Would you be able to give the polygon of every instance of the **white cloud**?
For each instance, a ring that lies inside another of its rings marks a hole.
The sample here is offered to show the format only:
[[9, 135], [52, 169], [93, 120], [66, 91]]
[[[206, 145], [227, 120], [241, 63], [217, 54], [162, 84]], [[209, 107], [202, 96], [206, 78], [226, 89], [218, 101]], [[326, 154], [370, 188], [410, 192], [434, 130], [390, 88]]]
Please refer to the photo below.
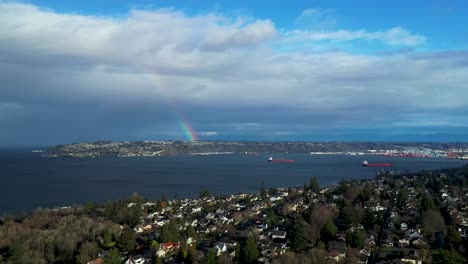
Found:
[[330, 31], [326, 32], [297, 30], [285, 33], [286, 41], [323, 41], [342, 42], [358, 40], [373, 40], [380, 41], [386, 44], [391, 45], [414, 46], [424, 44], [426, 40], [426, 37], [419, 35], [412, 34], [404, 28], [399, 27], [395, 27], [385, 31], [369, 32], [363, 29], [355, 31], [344, 30]]
[[335, 27], [337, 23], [336, 15], [334, 10], [329, 9], [313, 8], [309, 8], [303, 10], [300, 15], [296, 18], [295, 23], [295, 28], [302, 28], [306, 30], [311, 30], [313, 29], [318, 30], [322, 30]]
[[198, 132], [198, 135], [205, 137], [210, 137], [217, 136], [218, 134], [218, 132], [214, 131], [201, 131], [203, 132]]

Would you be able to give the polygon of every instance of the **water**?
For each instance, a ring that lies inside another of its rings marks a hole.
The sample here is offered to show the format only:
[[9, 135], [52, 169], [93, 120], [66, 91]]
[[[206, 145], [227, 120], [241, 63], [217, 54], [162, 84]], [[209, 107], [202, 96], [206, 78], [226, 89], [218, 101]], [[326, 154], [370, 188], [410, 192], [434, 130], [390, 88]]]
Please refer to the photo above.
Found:
[[244, 192], [258, 192], [263, 180], [266, 187], [302, 186], [312, 176], [316, 176], [322, 186], [339, 182], [342, 179], [362, 179], [374, 177], [377, 168], [360, 167], [364, 158], [370, 162], [390, 162], [394, 164], [393, 169], [408, 169], [412, 171], [427, 170], [461, 166], [467, 161], [440, 159], [392, 158], [373, 156], [350, 156], [291, 154], [271, 155], [276, 158], [296, 159], [296, 163], [269, 163], [265, 161], [270, 155], [249, 156], [239, 154], [227, 155], [197, 156], [185, 155], [158, 157], [118, 158], [84, 159], [62, 158], [42, 158], [40, 153], [33, 153], [23, 150], [0, 150], [0, 214], [28, 212], [37, 207], [47, 207], [66, 206], [91, 201], [100, 201], [115, 200], [130, 196], [134, 191], [151, 199], [160, 199], [163, 193], [168, 199], [173, 198], [176, 193], [178, 197], [197, 197], [201, 189], [207, 189], [214, 194], [226, 194]]

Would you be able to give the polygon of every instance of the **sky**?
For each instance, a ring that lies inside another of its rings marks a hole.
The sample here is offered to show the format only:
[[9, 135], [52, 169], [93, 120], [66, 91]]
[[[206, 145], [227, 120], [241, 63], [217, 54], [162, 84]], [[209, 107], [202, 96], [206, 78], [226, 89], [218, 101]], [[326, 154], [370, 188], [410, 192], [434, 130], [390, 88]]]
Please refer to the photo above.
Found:
[[468, 2], [461, 0], [444, 0], [384, 1], [366, 0], [344, 1], [337, 0], [291, 1], [212, 1], [198, 0], [124, 1], [0, 1], [0, 135], [0, 146], [43, 146], [101, 140], [237, 140], [294, 141], [468, 141]]

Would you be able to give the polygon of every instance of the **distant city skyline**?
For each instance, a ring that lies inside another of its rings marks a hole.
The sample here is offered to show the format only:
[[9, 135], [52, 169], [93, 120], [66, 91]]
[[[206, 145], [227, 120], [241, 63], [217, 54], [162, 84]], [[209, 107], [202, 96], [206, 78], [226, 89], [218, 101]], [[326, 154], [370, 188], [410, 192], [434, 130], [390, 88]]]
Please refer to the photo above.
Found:
[[235, 140], [292, 141], [468, 141], [468, 17], [468, 3], [462, 0], [402, 1], [295, 1], [291, 3], [246, 0], [223, 2], [198, 0], [176, 1], [139, 1], [137, 5], [129, 1], [0, 1], [0, 146], [41, 146], [101, 140]]

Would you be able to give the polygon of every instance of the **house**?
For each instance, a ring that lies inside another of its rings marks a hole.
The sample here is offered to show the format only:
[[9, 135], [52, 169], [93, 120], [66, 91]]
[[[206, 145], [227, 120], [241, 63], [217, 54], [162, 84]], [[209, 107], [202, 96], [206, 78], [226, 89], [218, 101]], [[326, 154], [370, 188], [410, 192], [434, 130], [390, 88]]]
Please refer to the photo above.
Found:
[[285, 239], [287, 234], [287, 232], [283, 231], [279, 231], [275, 230], [275, 231], [270, 232], [272, 239], [276, 239], [277, 238], [281, 239]]
[[407, 223], [403, 222], [400, 224], [400, 228], [403, 232], [404, 231], [408, 230], [408, 226]]
[[157, 254], [158, 257], [162, 257], [166, 256], [166, 254], [175, 249], [177, 249], [181, 246], [180, 245], [179, 243], [167, 242], [161, 244], [159, 249], [156, 254]]
[[329, 245], [328, 252], [326, 258], [328, 259], [332, 259], [338, 262], [342, 260], [346, 257], [346, 249], [347, 251], [346, 244], [343, 242], [331, 242]]
[[100, 257], [96, 259], [91, 261], [89, 261], [85, 264], [103, 264], [103, 262], [104, 262], [102, 258], [101, 259]]
[[227, 218], [227, 217], [223, 215], [224, 216], [219, 216], [218, 220], [222, 222], [220, 223], [227, 224], [233, 224], [234, 220], [233, 218]]
[[361, 249], [363, 250], [360, 250], [359, 260], [358, 263], [366, 264], [367, 263], [370, 256], [371, 255], [370, 252], [365, 249]]
[[373, 211], [382, 211], [386, 210], [386, 207], [380, 206], [382, 205], [378, 205], [374, 207], [373, 206]]
[[228, 237], [222, 237], [224, 238], [220, 239], [220, 242], [224, 243], [227, 247], [228, 249], [235, 248], [237, 246], [237, 242]]
[[128, 260], [123, 263], [127, 264], [143, 264], [150, 263], [150, 261], [144, 258], [140, 255], [136, 255], [138, 256], [132, 256], [127, 259]]
[[412, 245], [417, 248], [429, 248], [429, 246], [425, 240], [421, 237], [417, 239], [413, 241], [412, 240]]
[[207, 214], [205, 218], [208, 220], [213, 220], [215, 218], [215, 214], [214, 214], [211, 212]]
[[374, 236], [372, 235], [368, 236], [370, 237], [365, 238], [364, 243], [366, 246], [370, 247], [374, 247], [376, 245]]
[[210, 232], [210, 229], [207, 227], [198, 226], [196, 229], [196, 231], [197, 233], [206, 234]]
[[399, 238], [398, 243], [399, 247], [408, 247], [410, 243], [409, 240], [408, 240], [404, 238], [400, 239]]
[[202, 211], [202, 207], [195, 207], [193, 208], [192, 209], [192, 213], [202, 212], [200, 211]]
[[402, 258], [401, 257], [401, 261], [405, 263], [412, 264], [422, 264], [422, 262], [420, 258], [415, 256], [406, 256]]
[[222, 253], [227, 251], [228, 249], [227, 245], [225, 243], [221, 242], [217, 242], [214, 247], [214, 249], [216, 252], [217, 256], [221, 255]]
[[418, 231], [414, 229], [409, 229], [411, 230], [408, 230], [405, 234], [406, 237], [411, 240], [417, 239], [423, 236]]
[[385, 247], [394, 247], [395, 242], [393, 237], [389, 237], [385, 239], [382, 244]]

